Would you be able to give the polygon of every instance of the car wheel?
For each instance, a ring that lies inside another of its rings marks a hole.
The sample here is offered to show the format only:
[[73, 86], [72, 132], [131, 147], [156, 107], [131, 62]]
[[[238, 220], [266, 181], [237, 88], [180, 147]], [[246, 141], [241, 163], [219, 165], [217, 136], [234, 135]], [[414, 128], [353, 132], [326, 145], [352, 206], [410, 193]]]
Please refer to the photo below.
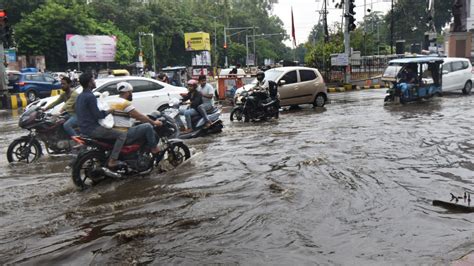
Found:
[[464, 93], [462, 94], [469, 95], [472, 89], [472, 85], [471, 81], [467, 81], [462, 91]]
[[313, 106], [316, 107], [323, 107], [325, 105], [326, 101], [326, 99], [323, 93], [319, 93], [315, 98], [314, 103], [313, 101]]
[[33, 90], [29, 90], [26, 94], [27, 98], [30, 103], [36, 101], [37, 99], [37, 93]]

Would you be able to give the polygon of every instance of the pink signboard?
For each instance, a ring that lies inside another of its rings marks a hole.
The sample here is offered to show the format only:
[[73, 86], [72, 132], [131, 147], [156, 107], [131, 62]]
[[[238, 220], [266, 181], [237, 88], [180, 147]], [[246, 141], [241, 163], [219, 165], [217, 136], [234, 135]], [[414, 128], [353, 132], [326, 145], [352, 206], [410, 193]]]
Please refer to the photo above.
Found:
[[115, 62], [116, 44], [117, 40], [116, 36], [98, 35], [80, 35], [66, 34], [66, 44], [67, 48], [68, 62]]

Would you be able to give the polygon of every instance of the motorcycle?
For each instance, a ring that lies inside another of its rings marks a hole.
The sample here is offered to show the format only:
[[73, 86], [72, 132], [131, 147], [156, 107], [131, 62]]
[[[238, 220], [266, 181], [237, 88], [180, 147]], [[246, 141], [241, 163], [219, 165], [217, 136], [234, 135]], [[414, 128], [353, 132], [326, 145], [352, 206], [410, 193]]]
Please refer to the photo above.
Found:
[[82, 145], [83, 149], [72, 162], [72, 178], [73, 182], [78, 188], [83, 189], [95, 185], [108, 177], [118, 179], [128, 176], [138, 175], [150, 173], [156, 167], [160, 167], [162, 171], [170, 170], [177, 167], [190, 158], [191, 154], [187, 145], [180, 140], [169, 138], [175, 135], [177, 130], [175, 123], [164, 117], [158, 112], [154, 112], [148, 116], [154, 120], [158, 119], [164, 124], [160, 127], [154, 127], [156, 135], [162, 148], [158, 154], [153, 154], [140, 143], [135, 143], [123, 146], [119, 158], [124, 164], [119, 166], [117, 170], [113, 172], [106, 168], [106, 163], [113, 148], [115, 140], [95, 139], [82, 136], [72, 138], [78, 143]]
[[230, 120], [232, 121], [236, 120], [240, 121], [244, 118], [244, 122], [248, 122], [251, 120], [266, 120], [269, 118], [275, 117], [277, 120], [279, 117], [279, 113], [280, 103], [278, 98], [277, 85], [270, 83], [269, 90], [268, 92], [263, 88], [256, 86], [250, 91], [244, 91], [240, 93], [236, 100], [236, 103], [231, 112], [230, 116]]
[[[192, 125], [193, 131], [185, 134], [180, 132], [177, 138], [184, 139], [188, 139], [207, 135], [222, 132], [223, 127], [223, 123], [220, 118], [221, 111], [216, 107], [215, 107], [208, 113], [208, 117], [212, 123], [210, 127], [204, 128], [205, 124], [205, 120], [200, 116], [192, 116]], [[177, 124], [183, 125], [184, 117], [182, 118], [180, 114], [180, 109], [188, 108], [187, 105], [181, 105], [181, 100], [174, 98], [169, 101], [170, 108], [165, 109], [164, 112], [167, 116], [174, 118]]]
[[16, 139], [9, 145], [7, 152], [7, 158], [9, 163], [18, 162], [22, 162], [31, 163], [38, 160], [43, 154], [42, 148], [40, 141], [44, 143], [46, 150], [49, 154], [62, 154], [71, 152], [75, 144], [66, 132], [63, 127], [64, 122], [67, 120], [65, 115], [56, 116], [42, 111], [39, 106], [33, 106], [27, 109], [20, 117], [19, 122], [20, 127], [29, 131], [29, 134]]

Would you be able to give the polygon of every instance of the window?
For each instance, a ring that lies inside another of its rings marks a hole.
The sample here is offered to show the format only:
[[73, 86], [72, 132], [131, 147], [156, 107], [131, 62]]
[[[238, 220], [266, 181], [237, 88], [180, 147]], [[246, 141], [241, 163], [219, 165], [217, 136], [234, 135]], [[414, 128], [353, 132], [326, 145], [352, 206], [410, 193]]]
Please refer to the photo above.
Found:
[[297, 74], [296, 70], [292, 71], [291, 71], [285, 74], [281, 79], [281, 80], [285, 80], [286, 84], [290, 84], [297, 83]]
[[463, 68], [461, 69], [467, 69], [469, 66], [469, 62], [467, 61], [462, 61], [463, 65]]
[[98, 92], [103, 93], [107, 91], [108, 93], [109, 91], [109, 95], [116, 95], [118, 94], [117, 87], [118, 82], [113, 82], [99, 89]]
[[54, 83], [56, 81], [53, 77], [49, 76], [44, 76], [44, 78], [47, 82], [52, 83]]
[[300, 74], [300, 76], [301, 82], [315, 80], [317, 76], [316, 77], [316, 73], [312, 70], [299, 70]]
[[455, 61], [457, 62], [453, 62], [452, 65], [452, 71], [455, 72], [453, 71], [458, 71], [463, 69], [463, 62], [461, 61]]
[[148, 91], [157, 90], [162, 88], [161, 85], [148, 81], [144, 80], [130, 80], [128, 81], [133, 87], [133, 91], [136, 92], [143, 92]]
[[451, 64], [453, 63], [447, 63], [443, 64], [443, 71], [445, 71], [452, 72], [452, 68]]
[[43, 82], [45, 81], [42, 76], [38, 75], [27, 75], [27, 79], [32, 81]]

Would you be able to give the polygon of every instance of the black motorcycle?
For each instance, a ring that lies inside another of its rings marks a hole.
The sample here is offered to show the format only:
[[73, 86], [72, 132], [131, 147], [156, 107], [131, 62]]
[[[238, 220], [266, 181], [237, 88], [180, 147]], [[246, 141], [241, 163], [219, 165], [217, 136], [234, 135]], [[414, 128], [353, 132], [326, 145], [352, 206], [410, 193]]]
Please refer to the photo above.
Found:
[[20, 117], [19, 126], [29, 131], [29, 134], [16, 139], [9, 145], [7, 152], [7, 158], [9, 163], [16, 162], [23, 162], [30, 163], [39, 159], [43, 153], [42, 147], [40, 141], [44, 143], [47, 153], [54, 154], [69, 153], [75, 144], [71, 139], [64, 129], [63, 125], [67, 119], [65, 115], [55, 116], [44, 112], [37, 106], [33, 106], [25, 111]]
[[164, 124], [160, 127], [154, 127], [156, 135], [163, 150], [157, 154], [153, 154], [140, 143], [136, 143], [123, 146], [120, 155], [119, 160], [125, 162], [117, 170], [113, 172], [106, 168], [106, 162], [109, 157], [114, 145], [115, 140], [95, 139], [82, 136], [73, 138], [77, 143], [81, 144], [83, 148], [72, 163], [72, 179], [75, 185], [81, 189], [94, 185], [108, 177], [115, 178], [122, 178], [128, 176], [150, 173], [155, 167], [159, 167], [162, 171], [166, 171], [175, 168], [191, 157], [190, 149], [181, 140], [169, 138], [176, 135], [178, 130], [173, 120], [162, 116], [158, 111], [148, 116], [154, 120], [158, 119]]
[[252, 120], [266, 120], [273, 117], [277, 119], [279, 118], [279, 114], [280, 104], [278, 97], [277, 86], [274, 82], [270, 82], [268, 91], [259, 87], [255, 87], [252, 91], [244, 91], [237, 97], [237, 101], [231, 112], [230, 116], [230, 120], [233, 121], [234, 119], [240, 121], [244, 118], [244, 122], [248, 122]]

